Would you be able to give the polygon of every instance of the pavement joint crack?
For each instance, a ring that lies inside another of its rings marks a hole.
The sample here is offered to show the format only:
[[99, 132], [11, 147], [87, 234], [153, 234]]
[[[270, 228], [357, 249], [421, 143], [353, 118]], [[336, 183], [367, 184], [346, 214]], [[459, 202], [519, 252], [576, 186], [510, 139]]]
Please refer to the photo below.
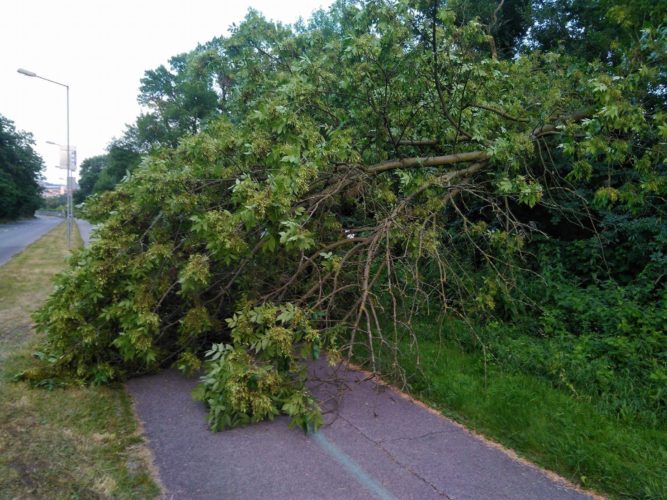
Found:
[[[407, 471], [415, 477], [429, 486], [439, 495], [445, 498], [452, 500], [452, 498], [446, 492], [442, 491], [435, 485], [420, 474], [411, 467], [403, 463], [389, 450], [383, 445], [383, 440], [378, 441], [370, 437], [348, 419], [342, 415], [338, 416], [352, 427], [367, 440], [383, 451], [395, 464]], [[442, 432], [434, 432], [429, 434], [437, 434]], [[400, 439], [410, 439], [408, 438], [397, 438]]]
[[425, 438], [436, 435], [445, 434], [449, 432], [447, 431], [432, 431], [434, 432], [429, 432], [421, 435], [415, 436], [413, 436], [401, 437], [389, 440], [389, 442], [393, 442], [405, 440], [411, 441]]

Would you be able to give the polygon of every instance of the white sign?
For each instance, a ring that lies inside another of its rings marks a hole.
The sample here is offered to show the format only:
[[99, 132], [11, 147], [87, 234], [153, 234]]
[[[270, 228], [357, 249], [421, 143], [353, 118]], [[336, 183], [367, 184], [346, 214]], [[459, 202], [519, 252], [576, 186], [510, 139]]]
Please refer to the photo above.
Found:
[[[60, 145], [60, 161], [59, 168], [64, 169], [68, 169], [67, 154], [67, 146]], [[76, 170], [77, 163], [76, 146], [70, 146], [70, 160], [69, 167], [71, 171]]]

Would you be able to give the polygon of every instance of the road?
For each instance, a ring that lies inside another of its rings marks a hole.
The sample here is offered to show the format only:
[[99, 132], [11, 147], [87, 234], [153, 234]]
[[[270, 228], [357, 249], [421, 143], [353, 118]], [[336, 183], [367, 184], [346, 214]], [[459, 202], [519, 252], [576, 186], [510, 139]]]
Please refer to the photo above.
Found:
[[0, 224], [0, 265], [6, 263], [11, 257], [20, 252], [55, 226], [64, 221], [62, 218], [49, 216], [38, 216], [34, 219], [26, 220], [13, 223], [4, 224]]

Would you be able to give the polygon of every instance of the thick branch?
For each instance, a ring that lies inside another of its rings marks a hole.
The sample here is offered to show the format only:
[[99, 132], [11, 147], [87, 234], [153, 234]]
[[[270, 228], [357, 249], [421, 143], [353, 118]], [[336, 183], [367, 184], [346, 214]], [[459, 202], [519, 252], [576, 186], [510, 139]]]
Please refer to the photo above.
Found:
[[429, 140], [402, 140], [398, 141], [398, 145], [401, 146], [433, 146], [438, 145], [438, 141], [437, 140], [433, 140], [427, 139]]
[[407, 158], [396, 160], [391, 160], [370, 166], [365, 169], [368, 174], [376, 174], [395, 169], [413, 168], [439, 166], [447, 165], [472, 161], [484, 161], [490, 158], [488, 154], [482, 151], [473, 151], [442, 156]]

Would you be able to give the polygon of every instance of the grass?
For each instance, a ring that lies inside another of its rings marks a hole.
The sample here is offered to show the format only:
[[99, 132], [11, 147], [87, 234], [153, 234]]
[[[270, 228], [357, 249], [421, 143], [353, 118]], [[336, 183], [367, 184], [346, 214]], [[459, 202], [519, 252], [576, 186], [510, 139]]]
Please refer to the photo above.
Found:
[[[513, 449], [526, 458], [583, 486], [620, 498], [667, 498], [667, 434], [662, 430], [645, 428], [602, 414], [593, 402], [576, 398], [537, 376], [505, 371], [501, 368], [484, 362], [482, 355], [463, 351], [452, 338], [451, 324], [438, 325], [427, 321], [417, 322], [414, 327], [420, 341], [417, 347], [412, 348], [407, 340], [401, 342], [399, 361], [406, 374], [409, 391], [424, 402], [471, 428]], [[388, 352], [379, 361], [379, 368], [387, 374], [392, 370]]]
[[[0, 498], [67, 498], [92, 497], [149, 498], [159, 496], [159, 491], [150, 472], [148, 455], [142, 444], [128, 395], [121, 386], [100, 388], [78, 387], [51, 390], [33, 389], [25, 382], [12, 382], [13, 375], [32, 365], [31, 354], [39, 338], [32, 329], [31, 313], [44, 301], [51, 291], [53, 276], [65, 267], [67, 255], [65, 225], [61, 224], [0, 268]], [[75, 244], [80, 247], [82, 241], [76, 231]]]

